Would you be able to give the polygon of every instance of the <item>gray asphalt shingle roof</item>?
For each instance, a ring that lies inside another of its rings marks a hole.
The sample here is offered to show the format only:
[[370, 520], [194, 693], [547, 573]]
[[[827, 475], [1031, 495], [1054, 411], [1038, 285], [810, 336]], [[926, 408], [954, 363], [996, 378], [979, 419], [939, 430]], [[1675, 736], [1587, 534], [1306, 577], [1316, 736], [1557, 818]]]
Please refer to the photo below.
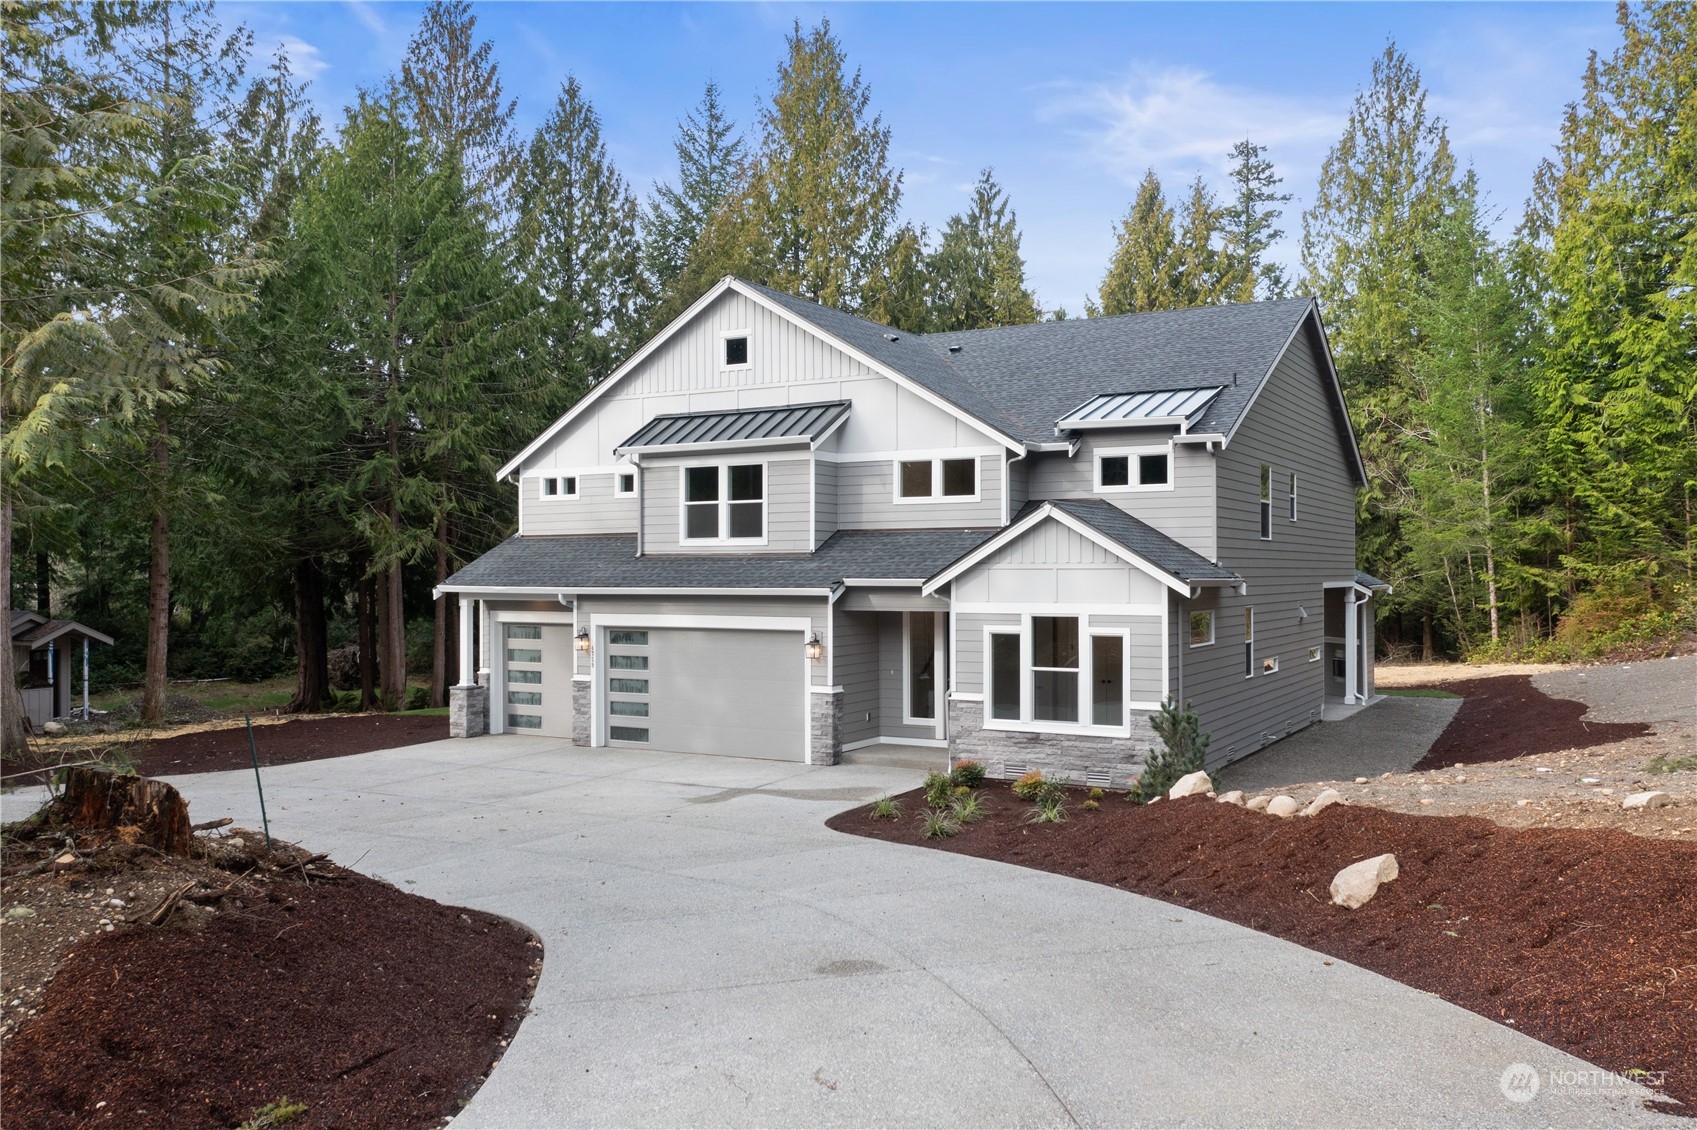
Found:
[[1079, 520], [1154, 566], [1183, 581], [1238, 581], [1242, 578], [1233, 571], [1218, 565], [1133, 516], [1102, 500], [1051, 500], [1028, 503], [1021, 518], [1047, 504]]
[[515, 536], [496, 546], [445, 581], [442, 588], [505, 588], [567, 591], [596, 588], [751, 588], [827, 588], [847, 578], [884, 579], [921, 579], [931, 575], [994, 535], [997, 530], [839, 531], [812, 555], [708, 555], [656, 554], [637, 557], [635, 535]]
[[1198, 433], [1229, 432], [1247, 408], [1260, 382], [1313, 304], [1307, 297], [924, 335], [906, 333], [766, 287], [747, 284], [798, 316], [895, 370], [982, 421], [1026, 443], [1055, 442], [1055, 421], [1094, 396], [1222, 386], [1221, 392], [1189, 429]]

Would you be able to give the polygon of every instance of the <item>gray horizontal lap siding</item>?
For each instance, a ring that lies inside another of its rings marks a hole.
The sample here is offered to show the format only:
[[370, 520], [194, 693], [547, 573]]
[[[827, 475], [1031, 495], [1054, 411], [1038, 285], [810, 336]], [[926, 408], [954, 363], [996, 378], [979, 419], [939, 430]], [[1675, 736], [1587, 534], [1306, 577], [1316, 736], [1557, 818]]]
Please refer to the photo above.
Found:
[[541, 498], [539, 478], [526, 476], [520, 479], [521, 533], [531, 535], [633, 533], [637, 527], [637, 500], [630, 496], [615, 496], [615, 476], [611, 474], [578, 475], [578, 496], [574, 498]]
[[[1246, 578], [1248, 596], [1226, 591], [1206, 596], [1189, 607], [1217, 601], [1216, 645], [1204, 649], [1183, 648], [1185, 696], [1194, 703], [1211, 738], [1209, 762], [1212, 767], [1241, 757], [1317, 719], [1324, 698], [1323, 662], [1307, 662], [1307, 649], [1322, 646], [1325, 582], [1351, 580], [1355, 567], [1355, 493], [1346, 446], [1336, 428], [1309, 330], [1298, 335], [1219, 461], [1220, 562]], [[1259, 538], [1260, 467], [1265, 462], [1273, 468], [1273, 539]], [[1256, 609], [1255, 675], [1243, 677], [1243, 608]], [[1298, 472], [1298, 522], [1288, 521], [1288, 475]], [[1261, 660], [1277, 656], [1280, 671], [1262, 675]]]
[[1173, 490], [1105, 493], [1096, 492], [1094, 464], [1098, 450], [1162, 445], [1170, 431], [1086, 432], [1075, 455], [1071, 459], [1060, 453], [1033, 455], [1028, 475], [1029, 495], [1031, 499], [1102, 499], [1132, 515], [1211, 560], [1216, 554], [1215, 458], [1199, 445], [1175, 445], [1173, 452]]
[[[765, 481], [767, 536], [765, 545], [731, 544], [681, 544], [679, 526], [682, 471], [679, 461], [655, 462], [647, 467], [644, 477], [643, 519], [644, 525], [643, 552], [653, 554], [677, 553], [694, 554], [808, 553], [818, 547], [810, 536], [811, 506], [810, 459], [788, 458], [768, 461]], [[733, 464], [739, 461], [733, 456], [719, 461]], [[705, 458], [688, 462], [708, 462]]]
[[[1130, 682], [1127, 696], [1129, 701], [1158, 703], [1162, 698], [1162, 622], [1160, 617], [1093, 615], [1089, 617], [1090, 630], [1114, 628], [1127, 629], [1129, 636]], [[1139, 713], [1133, 709], [1134, 718]]]
[[878, 621], [875, 613], [848, 613], [838, 609], [835, 613], [832, 666], [835, 685], [843, 687], [841, 710], [841, 740], [845, 745], [874, 739], [880, 736], [880, 711], [879, 678], [880, 665]]
[[978, 456], [978, 478], [980, 490], [979, 501], [943, 500], [897, 503], [894, 499], [895, 461], [891, 459], [844, 461], [837, 465], [838, 484], [836, 518], [840, 529], [924, 529], [994, 527], [1002, 525], [1001, 472], [997, 455]]
[[814, 547], [823, 544], [838, 528], [837, 520], [838, 464], [816, 459], [811, 465], [814, 478]]

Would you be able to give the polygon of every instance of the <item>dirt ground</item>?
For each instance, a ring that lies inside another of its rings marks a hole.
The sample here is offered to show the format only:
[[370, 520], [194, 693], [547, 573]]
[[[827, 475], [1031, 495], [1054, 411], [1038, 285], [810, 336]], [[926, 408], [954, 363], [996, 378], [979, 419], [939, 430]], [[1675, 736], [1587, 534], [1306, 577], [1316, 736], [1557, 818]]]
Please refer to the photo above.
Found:
[[[350, 755], [448, 738], [447, 716], [365, 714], [308, 716], [254, 721], [254, 744], [262, 767]], [[105, 736], [98, 741], [86, 737], [41, 740], [38, 756], [45, 756], [49, 765], [78, 760], [112, 750], [127, 757], [141, 776], [160, 776], [249, 768], [253, 764], [245, 724], [240, 721], [219, 721], [180, 729], [165, 736]], [[2, 768], [8, 784], [33, 783], [26, 766], [4, 763]]]
[[0, 934], [4, 960], [0, 997], [0, 1099], [9, 1126], [233, 1127], [284, 1097], [307, 1107], [291, 1127], [437, 1127], [469, 1098], [503, 1052], [525, 1011], [541, 962], [540, 943], [525, 930], [494, 916], [435, 903], [349, 871], [279, 841], [268, 851], [260, 833], [235, 828], [197, 836], [187, 859], [62, 826], [36, 829], [7, 827]]
[[[1100, 800], [1100, 811], [1083, 811], [1079, 791], [1070, 790], [1066, 823], [1035, 825], [1025, 819], [1033, 809], [997, 781], [979, 790], [987, 815], [952, 838], [924, 840], [917, 817], [925, 808], [921, 791], [904, 794], [899, 819], [873, 819], [868, 806], [831, 819], [838, 831], [1010, 862], [1134, 891], [1268, 932], [1420, 988], [1616, 1072], [1632, 1074], [1692, 1112], [1697, 1102], [1697, 902], [1692, 896], [1697, 844], [1648, 841], [1613, 830], [1507, 829], [1478, 818], [1414, 816], [1361, 805], [1333, 806], [1310, 818], [1280, 819], [1199, 796], [1138, 807], [1113, 793]], [[1396, 854], [1402, 873], [1365, 906], [1352, 911], [1330, 903], [1329, 883], [1340, 868], [1386, 851]]]

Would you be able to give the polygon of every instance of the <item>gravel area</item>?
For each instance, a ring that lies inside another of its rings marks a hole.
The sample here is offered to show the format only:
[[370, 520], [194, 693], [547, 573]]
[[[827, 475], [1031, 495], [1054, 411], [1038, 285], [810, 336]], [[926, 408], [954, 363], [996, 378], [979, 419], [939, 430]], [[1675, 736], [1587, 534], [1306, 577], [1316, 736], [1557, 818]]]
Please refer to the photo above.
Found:
[[1342, 720], [1315, 724], [1221, 770], [1222, 788], [1253, 792], [1296, 783], [1406, 772], [1424, 756], [1457, 713], [1463, 700], [1390, 696]]
[[1666, 725], [1697, 727], [1697, 656], [1683, 656], [1668, 659], [1598, 667], [1568, 668], [1534, 674], [1533, 685], [1553, 697], [1575, 699], [1590, 706], [1587, 718], [1608, 722], [1648, 722], [1661, 733]]

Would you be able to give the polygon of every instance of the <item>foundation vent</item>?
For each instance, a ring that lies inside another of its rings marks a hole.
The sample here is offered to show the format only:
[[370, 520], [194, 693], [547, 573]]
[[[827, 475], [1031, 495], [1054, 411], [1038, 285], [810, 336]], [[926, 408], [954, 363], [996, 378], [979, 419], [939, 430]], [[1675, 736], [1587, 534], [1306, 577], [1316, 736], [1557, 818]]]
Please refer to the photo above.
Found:
[[1025, 765], [1004, 764], [1002, 773], [1003, 779], [1010, 780], [1016, 780], [1030, 772], [1030, 767]]
[[1111, 783], [1111, 771], [1105, 768], [1087, 769], [1085, 776], [1085, 783], [1087, 787], [1100, 788], [1109, 788]]

